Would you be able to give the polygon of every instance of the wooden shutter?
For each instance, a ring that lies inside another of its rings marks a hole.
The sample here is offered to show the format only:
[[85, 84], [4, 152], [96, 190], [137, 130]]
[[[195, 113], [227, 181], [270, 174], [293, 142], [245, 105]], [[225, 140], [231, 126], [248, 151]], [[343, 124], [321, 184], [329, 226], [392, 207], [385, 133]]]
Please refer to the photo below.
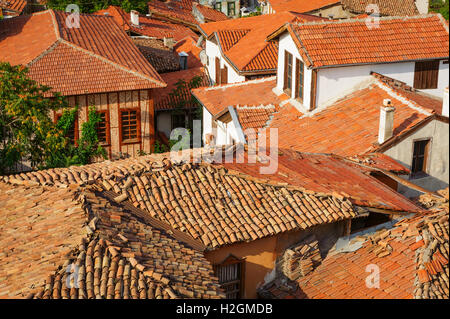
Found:
[[301, 102], [303, 102], [304, 88], [304, 66], [302, 61], [298, 59], [296, 59], [296, 67], [295, 72], [296, 76], [295, 77], [296, 81], [295, 92], [295, 97]]
[[437, 88], [438, 84], [439, 64], [439, 59], [434, 61], [424, 61], [415, 63], [414, 82], [414, 88], [419, 89], [433, 89]]
[[223, 66], [225, 67], [221, 69], [221, 76], [220, 83], [222, 84], [226, 84], [229, 82], [227, 81], [228, 75], [228, 70], [226, 66]]
[[317, 83], [317, 70], [313, 69], [312, 71], [311, 82], [311, 86], [310, 105], [310, 110], [314, 110], [316, 107], [316, 101]]
[[220, 84], [220, 59], [217, 57], [216, 56], [215, 63], [215, 80], [216, 84]]
[[284, 56], [284, 74], [283, 89], [284, 91], [287, 87], [288, 73], [288, 53], [289, 52], [285, 51]]

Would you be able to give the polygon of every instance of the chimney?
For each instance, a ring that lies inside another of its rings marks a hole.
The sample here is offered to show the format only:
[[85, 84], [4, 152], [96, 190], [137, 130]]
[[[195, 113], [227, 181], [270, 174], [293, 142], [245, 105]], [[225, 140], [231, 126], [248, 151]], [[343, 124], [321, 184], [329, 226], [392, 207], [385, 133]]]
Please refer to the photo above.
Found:
[[188, 56], [189, 56], [185, 51], [178, 53], [179, 57], [180, 66], [182, 70], [186, 70], [188, 67]]
[[447, 87], [444, 89], [443, 102], [442, 115], [448, 117], [449, 117], [449, 87]]
[[175, 42], [173, 38], [169, 37], [164, 37], [163, 41], [164, 45], [165, 46], [172, 50], [174, 46]]
[[137, 11], [133, 10], [131, 10], [130, 15], [131, 19], [131, 23], [136, 26], [139, 26], [139, 13]]
[[395, 109], [392, 105], [391, 99], [383, 99], [383, 105], [380, 109], [380, 119], [379, 126], [378, 143], [380, 144], [384, 143], [388, 139], [393, 136], [394, 117], [394, 113]]

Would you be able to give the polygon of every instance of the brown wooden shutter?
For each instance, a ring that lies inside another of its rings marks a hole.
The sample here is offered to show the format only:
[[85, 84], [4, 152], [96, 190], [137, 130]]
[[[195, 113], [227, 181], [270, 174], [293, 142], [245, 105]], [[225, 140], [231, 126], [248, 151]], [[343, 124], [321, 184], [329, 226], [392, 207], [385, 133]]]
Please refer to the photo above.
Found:
[[415, 63], [414, 82], [414, 88], [419, 89], [433, 89], [437, 88], [438, 84], [439, 66], [439, 59], [434, 61], [424, 61]]
[[225, 67], [221, 69], [221, 79], [220, 83], [223, 84], [227, 84], [228, 82], [228, 70], [226, 66], [223, 66]]
[[299, 97], [299, 89], [300, 83], [299, 79], [300, 75], [300, 60], [296, 58], [295, 63], [295, 80], [296, 84], [295, 89], [295, 97]]
[[220, 84], [220, 59], [216, 57], [215, 62], [215, 80], [216, 84]]
[[313, 69], [312, 72], [311, 81], [311, 85], [310, 104], [310, 110], [314, 110], [316, 107], [316, 101], [317, 83], [317, 70]]
[[283, 89], [284, 91], [287, 87], [288, 73], [288, 53], [286, 50], [284, 53], [284, 74]]

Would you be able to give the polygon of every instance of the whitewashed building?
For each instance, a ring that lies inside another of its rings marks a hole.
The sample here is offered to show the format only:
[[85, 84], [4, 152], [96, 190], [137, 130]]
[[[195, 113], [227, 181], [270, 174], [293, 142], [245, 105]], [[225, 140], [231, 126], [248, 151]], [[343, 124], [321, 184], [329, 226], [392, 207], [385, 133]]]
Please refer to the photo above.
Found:
[[[278, 128], [278, 147], [316, 153], [331, 153], [347, 157], [364, 155], [376, 152], [386, 154], [405, 167], [408, 174], [402, 177], [419, 186], [431, 190], [441, 189], [448, 184], [449, 166], [448, 139], [448, 66], [449, 52], [448, 27], [439, 14], [406, 18], [381, 18], [379, 29], [368, 29], [364, 19], [354, 19], [340, 22], [320, 22], [286, 25], [269, 36], [270, 41], [278, 40], [278, 55], [277, 76], [197, 90], [193, 93], [203, 106], [203, 131], [205, 140], [211, 134], [215, 135], [215, 144], [231, 144], [250, 140], [245, 129]], [[402, 189], [409, 196], [417, 195], [416, 190]], [[378, 36], [377, 41], [371, 41], [371, 31]], [[398, 180], [392, 180], [392, 186], [397, 187]]]

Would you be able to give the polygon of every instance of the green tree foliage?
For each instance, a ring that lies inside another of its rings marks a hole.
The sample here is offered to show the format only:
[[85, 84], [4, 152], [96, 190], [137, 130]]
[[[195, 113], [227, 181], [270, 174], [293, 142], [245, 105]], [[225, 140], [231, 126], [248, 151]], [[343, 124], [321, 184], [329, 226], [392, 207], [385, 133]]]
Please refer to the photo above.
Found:
[[150, 1], [144, 0], [85, 0], [47, 0], [47, 5], [48, 7], [56, 10], [65, 11], [67, 6], [70, 4], [75, 4], [79, 6], [81, 13], [92, 13], [102, 9], [106, 9], [109, 5], [116, 5], [122, 7], [125, 11], [129, 12], [132, 10], [136, 10], [142, 13], [148, 13], [147, 3]]
[[[94, 106], [89, 107], [88, 121], [82, 124], [81, 138], [78, 140], [76, 145], [73, 145], [66, 137], [66, 141], [64, 151], [56, 152], [52, 153], [46, 164], [46, 168], [63, 167], [67, 167], [73, 165], [85, 165], [90, 163], [94, 157], [100, 157], [107, 158], [106, 152], [99, 144], [97, 132], [96, 128], [101, 119], [96, 111]], [[65, 109], [56, 126], [65, 137], [74, 124], [77, 112], [77, 108]]]
[[434, 12], [442, 14], [442, 15], [448, 22], [449, 18], [449, 1], [439, 0], [431, 0], [430, 3], [429, 8], [430, 6], [430, 12]]
[[193, 95], [189, 93], [191, 89], [197, 88], [201, 86], [203, 82], [203, 77], [198, 75], [192, 78], [188, 83], [184, 79], [180, 79], [175, 85], [175, 88], [169, 94], [174, 114], [184, 114], [185, 110], [188, 108], [193, 111], [194, 119], [201, 118], [201, 114], [202, 109], [200, 105]]
[[52, 99], [44, 97], [51, 88], [37, 84], [27, 76], [27, 69], [21, 66], [12, 66], [8, 63], [0, 63], [0, 173], [4, 173], [10, 167], [22, 160], [29, 161], [34, 168], [45, 165], [47, 160], [52, 153], [61, 151], [65, 146], [65, 139], [54, 125], [49, 116], [51, 110], [67, 107], [65, 99], [57, 93]]
[[[96, 127], [101, 120], [94, 107], [89, 107], [89, 120], [83, 124], [81, 138], [77, 141], [77, 145], [73, 145], [66, 136], [68, 132], [74, 123], [77, 109], [69, 109], [65, 98], [58, 93], [54, 93], [52, 98], [47, 97], [51, 88], [37, 84], [27, 76], [28, 70], [21, 66], [12, 66], [8, 63], [0, 63], [0, 175], [9, 172], [10, 168], [22, 161], [30, 162], [33, 169], [56, 167], [65, 167], [71, 165], [83, 165], [88, 163], [95, 157], [100, 156], [107, 157], [104, 149], [99, 146]], [[63, 115], [55, 125], [49, 115], [51, 110], [64, 109]]]

